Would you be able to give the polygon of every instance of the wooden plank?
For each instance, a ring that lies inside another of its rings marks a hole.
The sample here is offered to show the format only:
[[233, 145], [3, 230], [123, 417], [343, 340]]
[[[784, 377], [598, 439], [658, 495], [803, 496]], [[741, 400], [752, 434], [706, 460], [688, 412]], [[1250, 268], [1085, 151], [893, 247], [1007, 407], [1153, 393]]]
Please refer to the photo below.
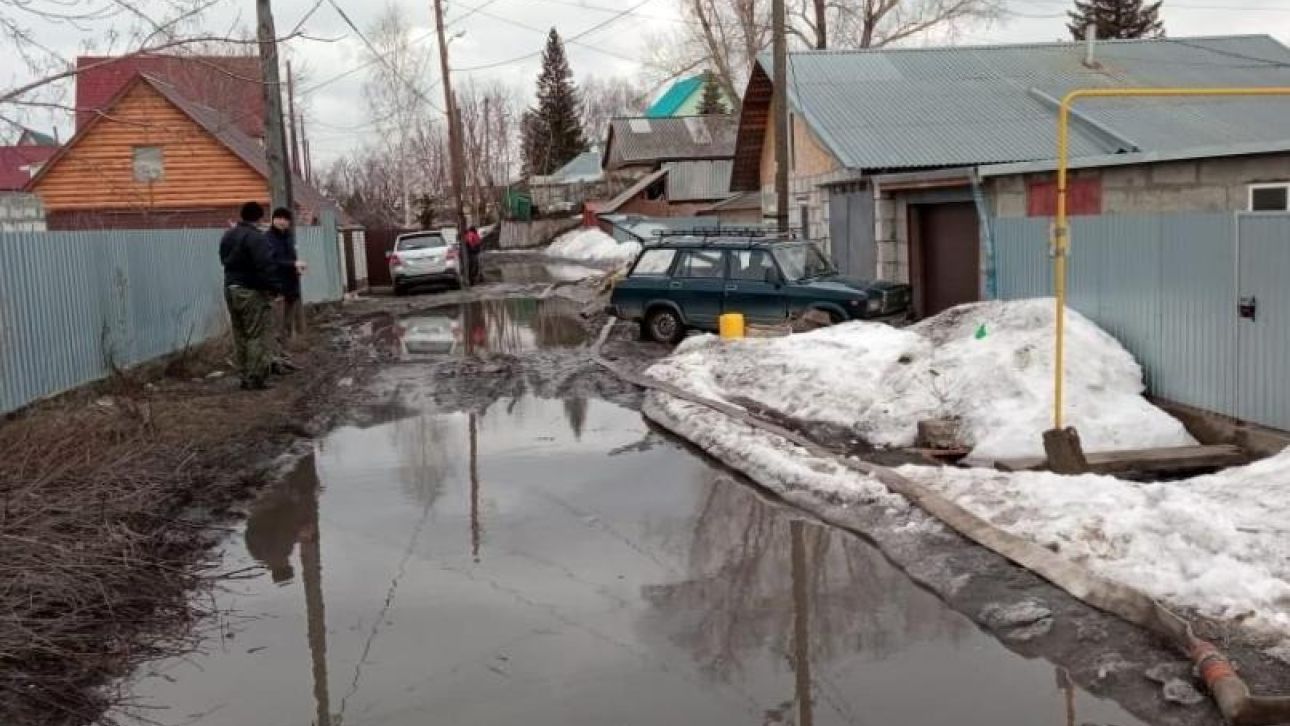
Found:
[[[1179, 447], [1087, 453], [1086, 458], [1091, 472], [1103, 474], [1138, 472], [1143, 473], [1229, 467], [1246, 463], [1249, 457], [1241, 448], [1233, 445]], [[1048, 462], [1043, 456], [1000, 460], [995, 462], [996, 469], [1009, 472], [1045, 470]]]

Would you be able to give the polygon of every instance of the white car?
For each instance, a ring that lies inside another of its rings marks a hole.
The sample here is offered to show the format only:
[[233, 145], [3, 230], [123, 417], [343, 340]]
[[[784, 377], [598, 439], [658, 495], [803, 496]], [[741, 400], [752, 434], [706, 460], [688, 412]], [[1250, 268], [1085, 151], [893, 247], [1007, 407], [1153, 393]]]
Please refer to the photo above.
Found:
[[396, 240], [392, 251], [386, 254], [395, 295], [405, 294], [412, 286], [437, 284], [453, 287], [460, 286], [459, 267], [459, 248], [453, 239], [441, 231], [423, 231], [400, 235]]

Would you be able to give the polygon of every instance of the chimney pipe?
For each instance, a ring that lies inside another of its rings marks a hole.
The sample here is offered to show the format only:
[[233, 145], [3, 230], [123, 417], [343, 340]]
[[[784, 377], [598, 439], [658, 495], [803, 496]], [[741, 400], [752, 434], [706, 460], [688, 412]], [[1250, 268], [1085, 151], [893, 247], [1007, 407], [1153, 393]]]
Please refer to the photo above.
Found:
[[1097, 36], [1097, 26], [1095, 21], [1090, 21], [1087, 25], [1085, 31], [1085, 37], [1086, 53], [1084, 63], [1085, 67], [1094, 68], [1098, 66], [1095, 55]]

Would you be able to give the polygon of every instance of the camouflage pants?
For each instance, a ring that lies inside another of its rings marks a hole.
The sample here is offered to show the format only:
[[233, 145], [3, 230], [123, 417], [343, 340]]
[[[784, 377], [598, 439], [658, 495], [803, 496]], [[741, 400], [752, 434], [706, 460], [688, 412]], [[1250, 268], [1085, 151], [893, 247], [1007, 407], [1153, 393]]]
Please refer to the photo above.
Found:
[[235, 362], [244, 385], [261, 385], [268, 376], [273, 359], [272, 324], [270, 299], [263, 292], [235, 286], [225, 287], [225, 295], [230, 315], [235, 348]]

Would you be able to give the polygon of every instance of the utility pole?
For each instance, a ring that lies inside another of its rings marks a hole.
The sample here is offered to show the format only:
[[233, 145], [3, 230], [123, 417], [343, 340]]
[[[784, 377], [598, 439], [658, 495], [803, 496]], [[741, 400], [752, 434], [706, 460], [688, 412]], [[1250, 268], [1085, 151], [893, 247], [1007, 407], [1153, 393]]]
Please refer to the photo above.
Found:
[[773, 105], [776, 170], [775, 184], [776, 190], [776, 224], [778, 233], [789, 232], [789, 159], [787, 97], [787, 47], [784, 0], [772, 0], [773, 27], [773, 82], [774, 88]]
[[814, 4], [816, 32], [816, 49], [823, 50], [827, 48], [827, 15], [826, 0], [814, 0]]
[[460, 129], [457, 120], [457, 112], [454, 94], [452, 90], [448, 58], [447, 40], [445, 34], [442, 0], [433, 0], [440, 59], [442, 83], [448, 120], [450, 172], [450, 181], [453, 191], [453, 200], [456, 223], [459, 241], [464, 241], [466, 222], [463, 204], [463, 177]]
[[301, 151], [297, 129], [298, 120], [302, 124], [304, 120], [297, 118], [295, 106], [294, 79], [290, 59], [286, 63], [288, 98], [288, 117], [290, 133], [291, 161], [291, 169], [295, 175], [303, 176], [302, 167]]
[[287, 163], [286, 137], [284, 125], [276, 34], [270, 0], [256, 0], [258, 25], [257, 32], [261, 67], [265, 114], [265, 146], [269, 175], [271, 202], [272, 207], [292, 208], [291, 178]]

